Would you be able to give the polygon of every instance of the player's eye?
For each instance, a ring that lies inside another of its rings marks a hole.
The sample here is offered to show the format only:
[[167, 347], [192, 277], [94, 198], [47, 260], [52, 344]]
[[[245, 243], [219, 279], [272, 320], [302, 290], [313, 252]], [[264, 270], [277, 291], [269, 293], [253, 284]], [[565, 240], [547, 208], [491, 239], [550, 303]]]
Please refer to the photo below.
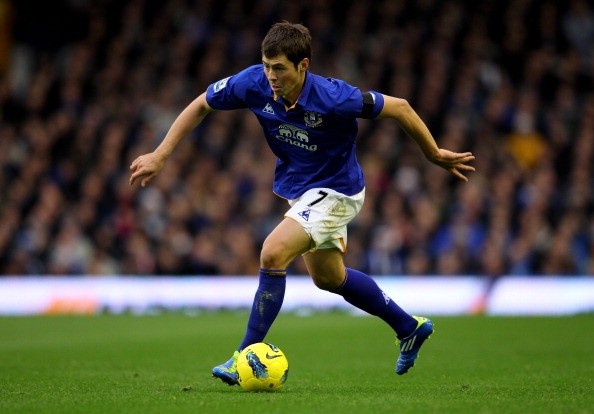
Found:
[[286, 67], [282, 65], [276, 65], [272, 66], [269, 64], [263, 63], [264, 70], [268, 71], [272, 71], [271, 70], [278, 73], [278, 72], [282, 72], [286, 71]]

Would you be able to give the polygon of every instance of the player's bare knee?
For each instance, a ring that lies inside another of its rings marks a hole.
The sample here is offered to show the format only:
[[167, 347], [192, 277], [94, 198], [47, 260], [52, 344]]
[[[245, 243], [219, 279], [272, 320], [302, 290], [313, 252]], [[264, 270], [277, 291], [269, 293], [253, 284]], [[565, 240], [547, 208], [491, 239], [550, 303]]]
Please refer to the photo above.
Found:
[[342, 282], [335, 279], [335, 278], [324, 276], [315, 275], [311, 275], [313, 282], [315, 286], [322, 290], [333, 292], [337, 290], [341, 286]]
[[284, 269], [288, 265], [287, 260], [282, 253], [282, 249], [276, 248], [275, 246], [265, 243], [262, 249], [260, 256], [260, 266], [265, 269]]

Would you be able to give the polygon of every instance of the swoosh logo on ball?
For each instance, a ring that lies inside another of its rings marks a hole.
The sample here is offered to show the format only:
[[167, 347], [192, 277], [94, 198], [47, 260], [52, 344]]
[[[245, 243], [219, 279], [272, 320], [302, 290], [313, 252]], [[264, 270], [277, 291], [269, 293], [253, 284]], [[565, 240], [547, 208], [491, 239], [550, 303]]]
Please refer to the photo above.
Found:
[[268, 359], [272, 359], [280, 357], [282, 355], [271, 355], [268, 353], [266, 353], [266, 358]]

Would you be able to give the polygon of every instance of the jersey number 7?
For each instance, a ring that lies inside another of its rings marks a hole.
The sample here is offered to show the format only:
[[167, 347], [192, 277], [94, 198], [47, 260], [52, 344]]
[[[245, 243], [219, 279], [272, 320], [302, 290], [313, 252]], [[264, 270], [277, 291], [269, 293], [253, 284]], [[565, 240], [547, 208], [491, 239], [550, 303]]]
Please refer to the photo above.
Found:
[[317, 193], [321, 196], [309, 204], [308, 203], [308, 207], [311, 207], [320, 202], [329, 195], [328, 194], [328, 193], [324, 191], [321, 190]]

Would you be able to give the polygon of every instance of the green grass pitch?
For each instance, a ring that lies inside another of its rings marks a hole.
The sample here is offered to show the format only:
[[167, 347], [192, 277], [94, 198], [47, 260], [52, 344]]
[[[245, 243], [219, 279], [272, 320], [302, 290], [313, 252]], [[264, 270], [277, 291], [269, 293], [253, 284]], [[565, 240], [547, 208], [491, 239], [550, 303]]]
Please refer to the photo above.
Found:
[[305, 317], [282, 313], [266, 339], [281, 348], [289, 358], [290, 374], [284, 389], [274, 393], [249, 393], [210, 378], [210, 368], [228, 359], [243, 333], [248, 314], [242, 312], [217, 312], [192, 315], [166, 314], [151, 316], [122, 315], [34, 317], [0, 317], [0, 413], [255, 413], [259, 414], [292, 413], [594, 413], [594, 315], [567, 317], [433, 317], [437, 331], [423, 347], [415, 367], [402, 377], [393, 372], [397, 354], [389, 328], [376, 318], [354, 316], [339, 312], [320, 313]]

